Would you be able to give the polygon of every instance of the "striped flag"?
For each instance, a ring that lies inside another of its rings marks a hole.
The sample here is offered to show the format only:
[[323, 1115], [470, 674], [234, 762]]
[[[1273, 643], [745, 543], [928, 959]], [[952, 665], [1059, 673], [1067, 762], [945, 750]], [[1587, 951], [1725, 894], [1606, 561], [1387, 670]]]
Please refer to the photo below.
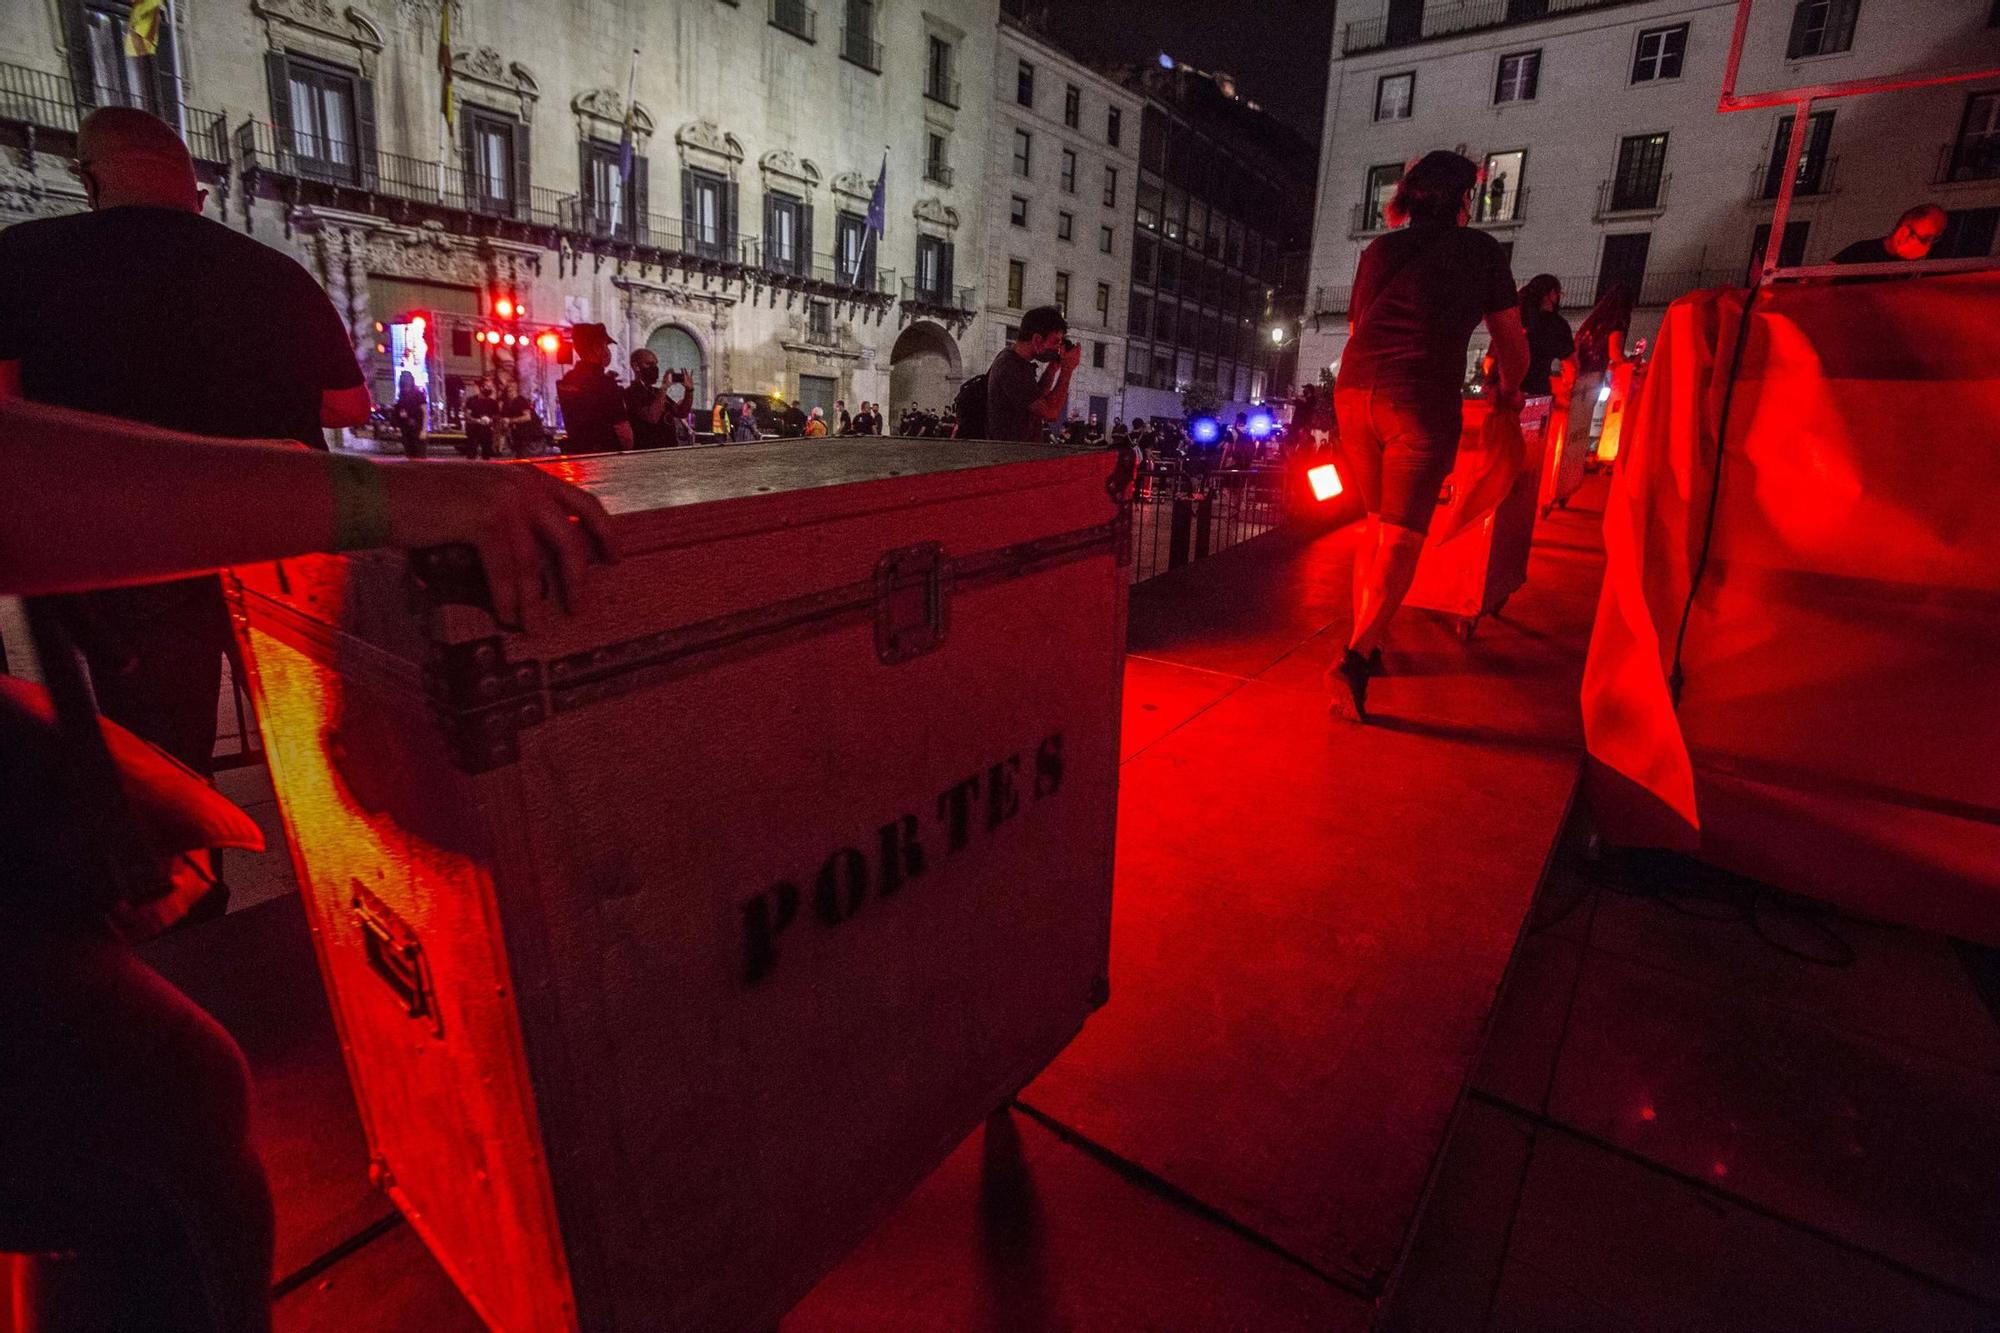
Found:
[[886, 161], [887, 155], [885, 151], [878, 177], [875, 183], [866, 215], [865, 227], [879, 236], [886, 231]]
[[126, 55], [133, 57], [153, 56], [157, 50], [162, 22], [166, 9], [167, 0], [135, 0], [128, 15], [124, 44]]
[[441, 113], [447, 125], [455, 128], [455, 83], [451, 31], [451, 12], [453, 0], [442, 0], [437, 59], [441, 77]]

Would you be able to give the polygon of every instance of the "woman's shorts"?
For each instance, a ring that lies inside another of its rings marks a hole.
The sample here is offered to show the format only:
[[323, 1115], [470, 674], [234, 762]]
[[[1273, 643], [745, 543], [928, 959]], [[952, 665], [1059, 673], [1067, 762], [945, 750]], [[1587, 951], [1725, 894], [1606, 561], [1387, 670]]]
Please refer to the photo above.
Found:
[[1461, 405], [1456, 393], [1436, 396], [1384, 389], [1336, 389], [1335, 408], [1339, 423], [1341, 452], [1372, 517], [1422, 534], [1427, 532], [1443, 486], [1454, 465], [1461, 431]]

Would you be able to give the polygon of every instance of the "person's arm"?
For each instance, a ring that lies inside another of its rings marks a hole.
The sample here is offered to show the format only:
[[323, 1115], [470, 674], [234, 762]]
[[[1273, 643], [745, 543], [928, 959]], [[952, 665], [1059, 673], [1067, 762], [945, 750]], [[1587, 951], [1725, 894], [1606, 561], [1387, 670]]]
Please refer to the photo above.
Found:
[[489, 468], [468, 462], [401, 466], [301, 448], [294, 442], [217, 441], [42, 404], [0, 403], [0, 468], [9, 480], [0, 490], [0, 594], [33, 595], [146, 582], [315, 552], [383, 546], [414, 548], [466, 542], [478, 550], [501, 621], [516, 625], [545, 599], [544, 569], [565, 605], [579, 589], [589, 561], [608, 556], [603, 506], [595, 497], [534, 468]]
[[1625, 359], [1624, 348], [1624, 331], [1614, 329], [1607, 336], [1606, 342], [1607, 352], [1607, 365], [1615, 364]]
[[1485, 323], [1491, 337], [1490, 347], [1495, 363], [1497, 401], [1519, 405], [1521, 384], [1528, 368], [1529, 350], [1518, 306], [1513, 306], [1488, 314]]
[[1080, 363], [1081, 347], [1080, 343], [1066, 347], [1056, 365], [1055, 372], [1044, 392], [1028, 406], [1030, 413], [1045, 422], [1052, 423], [1062, 420], [1065, 411], [1069, 386], [1073, 373]]
[[346, 428], [364, 425], [369, 419], [372, 408], [372, 401], [365, 385], [355, 385], [344, 388], [326, 390], [321, 394], [320, 425], [326, 428]]

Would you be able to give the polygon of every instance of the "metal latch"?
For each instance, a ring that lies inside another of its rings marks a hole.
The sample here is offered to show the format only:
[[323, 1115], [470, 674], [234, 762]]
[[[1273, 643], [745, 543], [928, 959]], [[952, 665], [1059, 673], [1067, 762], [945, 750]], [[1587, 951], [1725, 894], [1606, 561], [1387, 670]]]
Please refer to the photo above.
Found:
[[876, 614], [875, 621], [877, 659], [887, 666], [905, 662], [933, 650], [943, 642], [947, 631], [948, 566], [942, 545], [932, 541], [884, 553], [875, 567]]
[[442, 1038], [442, 1018], [437, 1009], [428, 963], [421, 944], [412, 929], [385, 903], [357, 882], [352, 885], [351, 907], [361, 930], [366, 964], [394, 993], [409, 1018], [426, 1019], [435, 1036]]

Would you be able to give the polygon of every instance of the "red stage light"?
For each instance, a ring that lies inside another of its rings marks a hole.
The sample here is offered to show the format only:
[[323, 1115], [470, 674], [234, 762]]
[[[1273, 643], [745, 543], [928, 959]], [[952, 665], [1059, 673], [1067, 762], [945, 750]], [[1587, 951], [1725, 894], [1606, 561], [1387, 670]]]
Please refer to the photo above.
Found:
[[511, 317], [514, 313], [514, 303], [506, 297], [502, 297], [495, 301], [495, 313], [502, 318]]
[[1344, 486], [1334, 465], [1329, 463], [1309, 469], [1306, 475], [1317, 501], [1323, 502], [1342, 493]]
[[543, 332], [535, 342], [542, 352], [553, 355], [559, 347], [559, 339], [557, 335], [551, 332]]

